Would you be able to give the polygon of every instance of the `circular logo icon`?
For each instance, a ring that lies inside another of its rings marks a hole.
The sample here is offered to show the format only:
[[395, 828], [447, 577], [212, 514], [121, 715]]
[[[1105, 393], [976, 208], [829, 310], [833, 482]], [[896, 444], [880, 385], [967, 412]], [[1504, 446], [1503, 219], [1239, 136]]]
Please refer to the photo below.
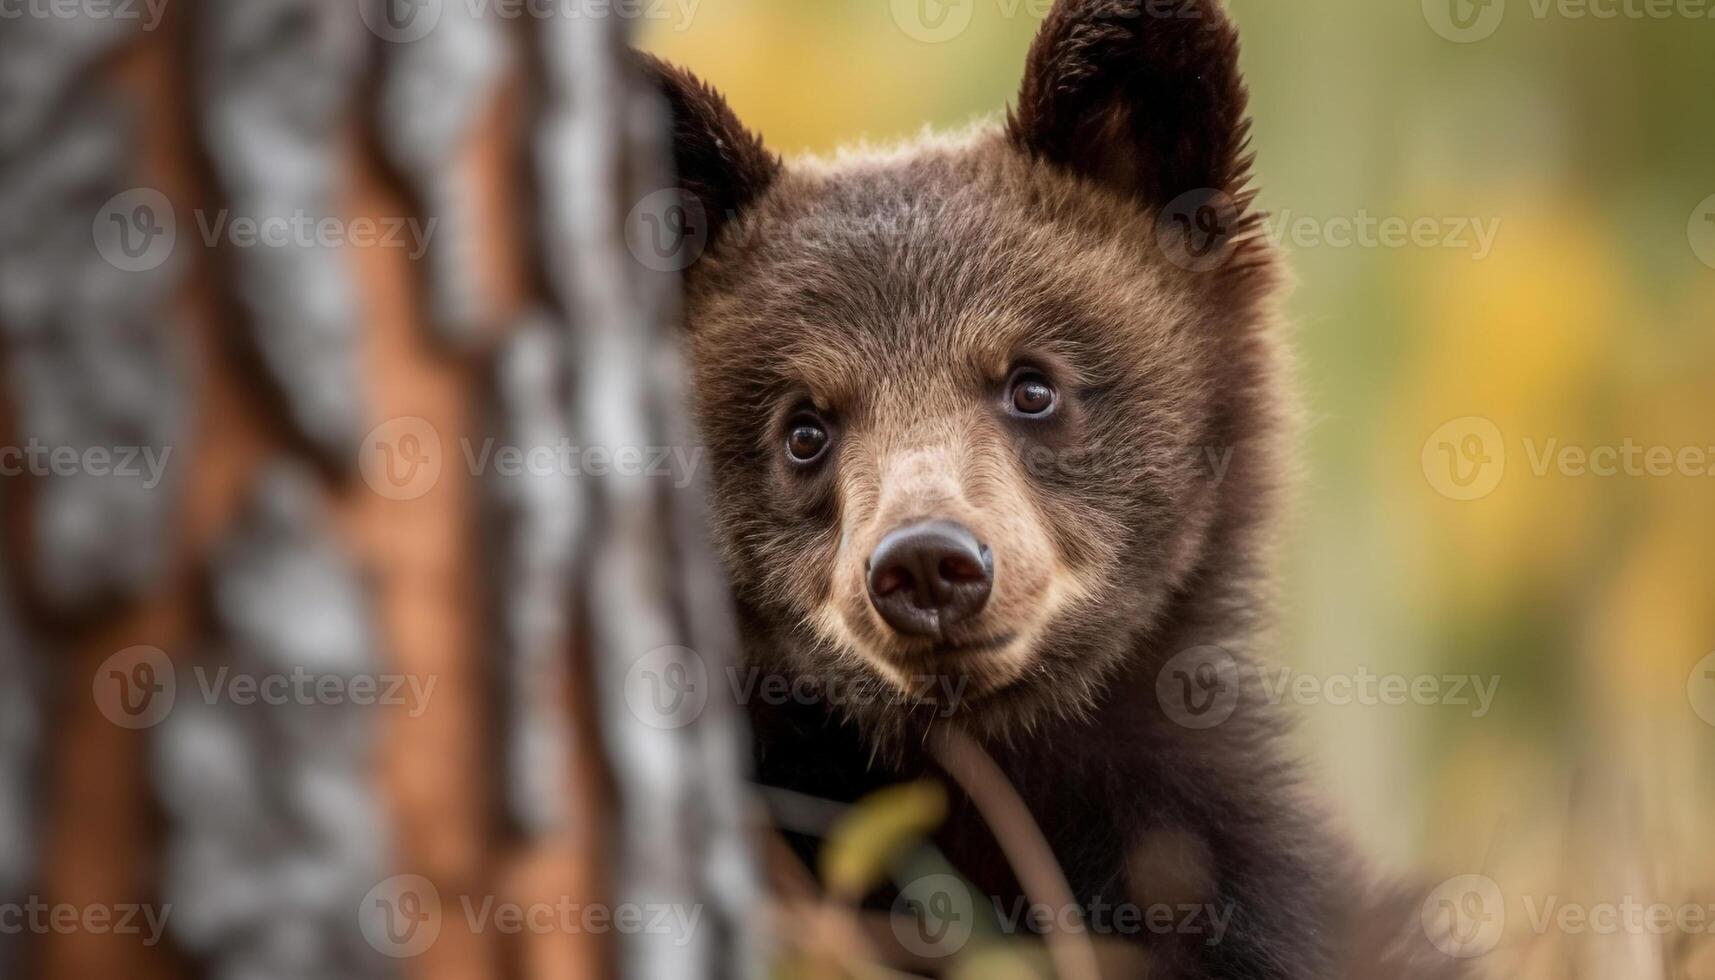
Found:
[[1201, 730], [1213, 728], [1225, 722], [1236, 710], [1240, 692], [1239, 664], [1233, 656], [1219, 646], [1201, 645], [1178, 653], [1164, 664], [1156, 679], [1156, 694], [1164, 713], [1177, 724], [1188, 729]]
[[422, 39], [434, 30], [441, 18], [444, 0], [356, 0], [361, 18], [369, 29], [383, 40], [394, 43], [411, 43]]
[[174, 251], [177, 233], [176, 214], [172, 204], [162, 192], [151, 188], [136, 188], [111, 197], [97, 213], [92, 228], [94, 243], [99, 254], [114, 267], [126, 272], [147, 272], [158, 268], [168, 260]]
[[359, 468], [366, 483], [378, 494], [390, 500], [403, 501], [417, 499], [428, 493], [438, 482], [442, 468], [442, 447], [438, 432], [431, 423], [421, 417], [407, 416], [392, 419], [370, 430], [359, 448]]
[[682, 728], [696, 721], [708, 703], [710, 685], [707, 668], [699, 654], [683, 646], [667, 646], [652, 650], [635, 660], [626, 674], [625, 699], [634, 716], [651, 727], [667, 730]]
[[1424, 443], [1421, 453], [1422, 470], [1430, 485], [1441, 495], [1456, 501], [1469, 501], [1486, 497], [1495, 490], [1504, 475], [1506, 458], [1504, 438], [1498, 426], [1486, 417], [1469, 416], [1452, 420], [1438, 427]]
[[176, 698], [176, 673], [171, 660], [162, 649], [151, 646], [133, 646], [111, 655], [98, 667], [92, 682], [94, 700], [102, 715], [119, 727], [135, 730], [150, 728], [165, 720], [171, 711]]
[[1697, 663], [1687, 679], [1687, 697], [1694, 711], [1700, 719], [1711, 726], [1715, 726], [1715, 652], [1711, 652]]
[[1715, 269], [1715, 194], [1700, 203], [1693, 213], [1688, 226], [1688, 237], [1694, 254], [1707, 266]]
[[634, 258], [646, 268], [660, 272], [678, 272], [690, 267], [701, 257], [709, 242], [709, 223], [702, 202], [694, 195], [675, 188], [668, 188], [647, 194], [628, 213], [624, 229], [627, 246]]
[[1210, 271], [1226, 263], [1232, 257], [1234, 239], [1239, 223], [1239, 209], [1231, 196], [1217, 189], [1201, 188], [1178, 195], [1157, 215], [1155, 226], [1156, 241], [1163, 254], [1176, 266], [1194, 272]]
[[1484, 955], [1498, 946], [1505, 928], [1504, 897], [1497, 883], [1484, 875], [1468, 874], [1445, 881], [1428, 895], [1421, 908], [1421, 924], [1429, 940], [1446, 955], [1457, 958], [1471, 958]]
[[1456, 43], [1472, 43], [1486, 39], [1495, 33], [1505, 16], [1505, 0], [1421, 0], [1424, 19], [1439, 36]]
[[894, 901], [890, 918], [893, 932], [900, 945], [917, 957], [940, 958], [953, 955], [960, 951], [971, 937], [975, 924], [975, 906], [969, 887], [957, 876], [942, 873], [920, 877], [907, 884]]
[[359, 928], [371, 948], [393, 959], [414, 957], [428, 950], [438, 938], [442, 925], [442, 908], [439, 894], [433, 883], [421, 875], [406, 874], [389, 877], [376, 885], [363, 897], [359, 910]]
[[974, 14], [974, 0], [891, 0], [890, 7], [895, 24], [908, 36], [922, 43], [937, 44], [953, 40], [964, 32], [971, 22]]

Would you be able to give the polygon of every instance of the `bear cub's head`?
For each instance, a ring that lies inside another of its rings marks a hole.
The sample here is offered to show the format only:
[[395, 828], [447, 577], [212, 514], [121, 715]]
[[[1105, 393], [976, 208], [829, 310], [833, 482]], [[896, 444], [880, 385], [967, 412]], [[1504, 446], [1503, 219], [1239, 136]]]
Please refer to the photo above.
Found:
[[876, 731], [897, 730], [912, 718], [958, 715], [974, 727], [998, 732], [1088, 710], [1113, 674], [1191, 612], [1188, 598], [1249, 573], [1271, 481], [1274, 260], [1248, 202], [1245, 99], [1232, 23], [1210, 0], [1060, 0], [1034, 40], [1017, 103], [1004, 122], [894, 148], [784, 165], [711, 88], [679, 69], [645, 58], [671, 109], [681, 197], [692, 216], [685, 285], [698, 421], [707, 444], [716, 535], [732, 575], [752, 659], [825, 690], [828, 705]]

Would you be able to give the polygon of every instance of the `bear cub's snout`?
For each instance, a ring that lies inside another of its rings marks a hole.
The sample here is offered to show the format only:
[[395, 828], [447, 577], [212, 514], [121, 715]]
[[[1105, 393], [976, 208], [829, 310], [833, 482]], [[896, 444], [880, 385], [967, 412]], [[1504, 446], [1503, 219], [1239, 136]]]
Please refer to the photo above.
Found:
[[968, 620], [980, 612], [988, 601], [994, 578], [994, 554], [964, 525], [954, 520], [938, 519], [911, 523], [884, 536], [869, 559], [867, 579], [869, 599], [884, 621], [902, 635], [944, 639], [946, 627]]

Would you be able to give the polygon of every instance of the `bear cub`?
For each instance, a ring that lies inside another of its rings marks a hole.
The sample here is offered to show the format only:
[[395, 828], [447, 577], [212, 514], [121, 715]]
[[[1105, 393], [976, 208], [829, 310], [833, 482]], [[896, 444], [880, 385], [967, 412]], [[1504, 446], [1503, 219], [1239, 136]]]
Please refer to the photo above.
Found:
[[[1246, 98], [1234, 25], [1214, 0], [1058, 0], [1033, 43], [1016, 103], [1003, 121], [907, 145], [785, 165], [706, 83], [653, 58], [640, 59], [668, 102], [681, 200], [692, 216], [684, 283], [697, 416], [711, 468], [714, 533], [732, 577], [748, 666], [820, 695], [749, 701], [759, 783], [839, 802], [938, 770], [934, 748], [949, 729], [982, 747], [1034, 817], [1082, 915], [1118, 906], [1208, 910], [1200, 928], [1127, 931], [1113, 974], [1158, 980], [1428, 976], [1452, 969], [1425, 941], [1416, 906], [1373, 889], [1304, 794], [1280, 744], [1280, 725], [1250, 669], [1269, 623], [1271, 545], [1290, 409], [1275, 296], [1283, 276], [1249, 192]], [[1002, 910], [1025, 894], [992, 829], [969, 799], [956, 795], [936, 842], [957, 870]]]

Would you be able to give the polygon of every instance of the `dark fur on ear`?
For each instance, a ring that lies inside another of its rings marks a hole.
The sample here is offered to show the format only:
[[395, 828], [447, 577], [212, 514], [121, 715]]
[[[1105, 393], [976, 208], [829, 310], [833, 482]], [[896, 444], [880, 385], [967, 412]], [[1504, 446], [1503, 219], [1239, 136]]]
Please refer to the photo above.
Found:
[[680, 187], [700, 205], [709, 224], [708, 239], [711, 243], [727, 220], [757, 199], [766, 189], [781, 169], [781, 161], [739, 119], [719, 92], [689, 72], [647, 54], [639, 53], [638, 58], [646, 74], [665, 96], [671, 116], [674, 161]]
[[1017, 108], [1008, 117], [1008, 136], [1023, 149], [1158, 207], [1192, 190], [1211, 189], [1241, 199], [1248, 176], [1246, 90], [1239, 70], [1237, 32], [1217, 0], [1060, 0], [1046, 18], [1031, 49]]

